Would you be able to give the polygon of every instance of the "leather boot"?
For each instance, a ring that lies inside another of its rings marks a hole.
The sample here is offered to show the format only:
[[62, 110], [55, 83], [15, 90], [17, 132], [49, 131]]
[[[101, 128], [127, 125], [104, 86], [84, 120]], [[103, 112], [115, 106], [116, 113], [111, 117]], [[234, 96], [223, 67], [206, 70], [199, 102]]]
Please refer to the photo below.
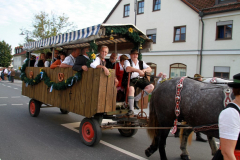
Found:
[[134, 101], [134, 109], [135, 109], [139, 110], [138, 101]]

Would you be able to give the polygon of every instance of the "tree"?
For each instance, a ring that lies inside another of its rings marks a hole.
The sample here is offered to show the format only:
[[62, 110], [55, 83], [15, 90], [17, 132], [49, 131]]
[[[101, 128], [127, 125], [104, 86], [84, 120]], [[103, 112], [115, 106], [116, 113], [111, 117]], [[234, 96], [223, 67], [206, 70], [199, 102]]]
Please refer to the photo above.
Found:
[[50, 38], [48, 37], [54, 36], [68, 32], [69, 32], [77, 27], [72, 23], [74, 22], [69, 22], [69, 17], [66, 17], [64, 13], [61, 15], [56, 15], [52, 13], [50, 15], [42, 11], [34, 16], [33, 23], [32, 21], [33, 30], [31, 31], [25, 29], [21, 29], [21, 30], [26, 36], [25, 41], [28, 42], [36, 41], [41, 39]]
[[0, 41], [0, 66], [2, 67], [6, 67], [10, 66], [11, 61], [12, 57], [11, 53], [12, 49], [11, 50], [11, 45], [7, 44], [4, 40], [2, 41]]

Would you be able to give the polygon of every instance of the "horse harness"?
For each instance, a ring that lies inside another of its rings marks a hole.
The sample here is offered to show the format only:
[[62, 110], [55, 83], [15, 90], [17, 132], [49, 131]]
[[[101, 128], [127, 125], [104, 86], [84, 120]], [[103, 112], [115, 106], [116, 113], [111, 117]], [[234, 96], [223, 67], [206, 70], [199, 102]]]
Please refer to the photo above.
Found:
[[174, 121], [174, 125], [173, 129], [171, 133], [174, 134], [176, 134], [174, 133], [178, 130], [177, 129], [178, 118], [180, 114], [180, 105], [181, 97], [181, 93], [183, 86], [183, 82], [186, 77], [181, 77], [181, 78], [178, 82], [176, 88], [175, 102], [176, 104], [175, 111], [176, 119]]

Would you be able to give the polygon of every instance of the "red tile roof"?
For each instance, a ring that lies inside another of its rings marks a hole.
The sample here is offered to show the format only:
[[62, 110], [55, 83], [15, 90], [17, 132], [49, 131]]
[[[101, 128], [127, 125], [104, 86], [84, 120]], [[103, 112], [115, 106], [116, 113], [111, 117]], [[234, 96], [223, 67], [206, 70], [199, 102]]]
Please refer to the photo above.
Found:
[[16, 54], [12, 55], [14, 56], [25, 55], [26, 53], [26, 51], [23, 51], [23, 52]]
[[236, 2], [232, 2], [221, 4], [216, 4], [215, 6], [215, 0], [180, 0], [183, 2], [198, 13], [201, 11], [206, 15], [207, 14], [212, 14], [216, 13], [232, 11], [236, 10], [240, 10], [240, 0], [236, 0]]

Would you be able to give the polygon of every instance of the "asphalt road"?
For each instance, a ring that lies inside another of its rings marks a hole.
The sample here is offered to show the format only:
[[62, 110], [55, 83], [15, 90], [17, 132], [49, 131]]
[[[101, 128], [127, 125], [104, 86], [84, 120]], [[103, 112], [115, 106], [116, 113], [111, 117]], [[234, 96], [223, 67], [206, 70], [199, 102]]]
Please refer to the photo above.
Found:
[[[102, 137], [100, 143], [93, 147], [89, 147], [80, 142], [78, 129], [80, 121], [85, 117], [72, 113], [65, 115], [61, 114], [58, 108], [42, 108], [39, 117], [30, 117], [28, 109], [29, 98], [21, 95], [21, 91], [22, 85], [21, 81], [16, 80], [14, 84], [7, 81], [0, 81], [0, 156], [0, 160], [76, 160], [74, 159], [89, 160], [95, 159], [102, 160], [114, 160], [149, 159], [151, 160], [160, 159], [158, 151], [149, 158], [147, 158], [144, 153], [145, 149], [149, 146], [151, 142], [145, 130], [141, 129], [138, 130], [137, 134], [130, 138], [122, 137], [117, 130], [106, 130], [102, 132]], [[195, 133], [194, 135], [192, 145], [187, 147], [192, 160], [209, 160], [212, 158], [210, 148], [208, 143], [200, 142], [195, 141]], [[169, 160], [179, 160], [181, 153], [179, 139], [170, 134], [167, 140], [166, 152]], [[206, 139], [205, 135], [202, 136]]]

